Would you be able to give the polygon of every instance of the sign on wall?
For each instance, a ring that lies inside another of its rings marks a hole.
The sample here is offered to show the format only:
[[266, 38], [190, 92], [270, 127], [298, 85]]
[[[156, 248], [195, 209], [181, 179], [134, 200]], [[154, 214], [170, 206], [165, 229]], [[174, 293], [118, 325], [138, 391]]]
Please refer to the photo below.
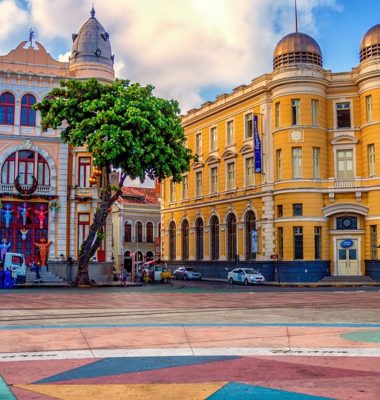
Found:
[[252, 230], [251, 234], [252, 236], [252, 253], [258, 253], [258, 234], [257, 230]]
[[253, 125], [254, 141], [254, 145], [255, 165], [255, 173], [261, 173], [262, 171], [261, 150], [261, 143], [258, 131], [258, 115], [255, 114], [253, 120]]

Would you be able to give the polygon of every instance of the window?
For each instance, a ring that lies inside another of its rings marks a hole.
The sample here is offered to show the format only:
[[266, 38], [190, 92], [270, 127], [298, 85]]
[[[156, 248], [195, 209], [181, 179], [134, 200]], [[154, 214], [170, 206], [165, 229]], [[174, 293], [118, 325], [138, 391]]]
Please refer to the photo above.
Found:
[[31, 185], [33, 182], [33, 177], [37, 177], [38, 185], [46, 186], [50, 186], [50, 170], [46, 160], [41, 155], [36, 152], [28, 150], [20, 150], [10, 155], [4, 162], [1, 173], [1, 183], [13, 184], [16, 177], [19, 176], [19, 183], [22, 185]]
[[252, 211], [248, 211], [245, 218], [245, 240], [246, 244], [245, 249], [246, 249], [246, 253], [245, 260], [252, 260], [256, 259], [257, 249], [257, 239], [256, 220], [255, 215]]
[[277, 217], [282, 217], [283, 215], [283, 205], [281, 204], [279, 205], [277, 205]]
[[235, 188], [235, 163], [233, 162], [227, 164], [227, 190], [231, 190]]
[[0, 97], [0, 124], [9, 125], [13, 125], [14, 123], [15, 101], [15, 100], [14, 96], [10, 93], [3, 93]]
[[378, 247], [377, 229], [377, 225], [370, 225], [370, 245], [371, 259], [373, 260], [377, 260], [378, 258], [378, 250], [377, 245]]
[[252, 138], [253, 136], [253, 118], [252, 113], [250, 113], [245, 115], [245, 139]]
[[337, 217], [336, 220], [336, 229], [339, 230], [356, 230], [357, 228], [357, 217], [351, 216], [343, 216], [341, 217]]
[[216, 167], [212, 167], [210, 170], [211, 179], [210, 180], [210, 193], [213, 194], [214, 194], [218, 192], [218, 168]]
[[320, 148], [318, 147], [313, 147], [313, 178], [318, 179], [320, 178]]
[[186, 220], [185, 219], [182, 223], [181, 231], [182, 235], [182, 260], [188, 260], [189, 258], [189, 222]]
[[174, 202], [176, 199], [176, 186], [175, 182], [171, 181], [170, 182], [170, 202]]
[[36, 100], [34, 96], [29, 94], [22, 96], [21, 105], [21, 120], [20, 122], [21, 126], [30, 126], [34, 127], [36, 123], [36, 112], [32, 107], [36, 102]]
[[303, 258], [303, 228], [301, 227], [294, 227], [293, 230], [294, 251], [294, 259], [297, 260], [302, 260]]
[[367, 123], [372, 122], [373, 117], [372, 114], [372, 97], [373, 96], [369, 95], [365, 97], [366, 105], [366, 121]]
[[201, 171], [199, 171], [195, 173], [196, 195], [198, 197], [202, 196], [203, 194], [203, 186], [202, 188], [203, 179], [202, 175], [203, 175]]
[[231, 260], [235, 259], [235, 255], [237, 255], [237, 248], [236, 223], [236, 219], [235, 215], [231, 213], [228, 217], [227, 220], [227, 260]]
[[132, 224], [130, 222], [126, 222], [124, 225], [124, 241], [127, 242], [132, 242]]
[[281, 128], [280, 127], [280, 102], [276, 102], [278, 103], [275, 103], [275, 129]]
[[138, 243], [142, 243], [143, 239], [143, 227], [141, 222], [139, 221], [137, 221], [135, 226], [136, 230], [136, 242]]
[[196, 220], [195, 227], [195, 235], [196, 259], [198, 260], [202, 260], [204, 256], [203, 253], [203, 221], [200, 217]]
[[298, 99], [292, 99], [291, 102], [291, 111], [292, 121], [292, 125], [299, 125], [300, 123], [300, 100]]
[[314, 126], [318, 126], [318, 108], [319, 104], [318, 100], [314, 99], [311, 100], [312, 116], [312, 125]]
[[278, 256], [278, 260], [282, 260], [283, 258], [283, 227], [278, 227], [277, 230], [277, 234], [278, 244], [277, 248]]
[[302, 178], [302, 148], [300, 147], [293, 147], [292, 150], [292, 163], [293, 179]]
[[227, 135], [226, 140], [227, 146], [230, 146], [234, 144], [235, 143], [234, 130], [234, 121], [230, 120], [232, 121], [227, 121], [226, 129], [226, 133]]
[[210, 150], [212, 151], [216, 151], [218, 147], [217, 134], [217, 129], [216, 127], [212, 127], [210, 131]]
[[153, 224], [152, 222], [148, 222], [146, 225], [146, 242], [148, 243], [152, 243], [154, 242], [153, 233]]
[[282, 178], [282, 151], [283, 150], [280, 149], [276, 150], [276, 170], [277, 180], [281, 180]]
[[369, 146], [368, 144], [368, 166], [369, 176], [374, 176], [375, 174], [375, 146], [374, 144], [370, 144]]
[[250, 157], [245, 159], [245, 175], [246, 181], [245, 183], [247, 187], [249, 186], [253, 186], [254, 184], [254, 158], [252, 157]]
[[321, 259], [321, 255], [322, 237], [322, 227], [317, 226], [315, 227], [314, 228], [314, 246], [315, 256], [315, 260], [319, 260]]
[[294, 203], [293, 206], [293, 216], [302, 216], [303, 214], [303, 204], [301, 203]]
[[336, 154], [337, 162], [337, 178], [340, 179], [353, 179], [354, 175], [353, 166], [354, 165], [353, 158], [353, 151], [354, 150], [351, 149], [347, 150], [337, 150]]
[[186, 174], [184, 177], [183, 175], [182, 186], [182, 199], [184, 200], [189, 198], [189, 193], [188, 188], [189, 190], [188, 183], [188, 177]]
[[79, 213], [78, 216], [78, 254], [79, 254], [83, 243], [87, 237], [89, 233], [90, 223], [90, 214], [88, 213]]
[[211, 260], [218, 260], [219, 258], [219, 222], [218, 218], [215, 215], [211, 218], [210, 223], [210, 234], [211, 238], [210, 245]]
[[78, 164], [79, 168], [78, 169], [78, 186], [81, 187], [90, 187], [89, 179], [91, 175], [91, 158], [89, 157], [79, 157]]
[[171, 221], [169, 225], [169, 259], [171, 260], [175, 260], [176, 258], [176, 225], [174, 221]]
[[202, 153], [202, 135], [201, 133], [197, 133], [195, 137], [195, 152], [197, 155], [201, 155]]
[[351, 122], [350, 103], [348, 102], [344, 102], [340, 103], [336, 103], [336, 112], [337, 124], [337, 128], [350, 128], [351, 126]]

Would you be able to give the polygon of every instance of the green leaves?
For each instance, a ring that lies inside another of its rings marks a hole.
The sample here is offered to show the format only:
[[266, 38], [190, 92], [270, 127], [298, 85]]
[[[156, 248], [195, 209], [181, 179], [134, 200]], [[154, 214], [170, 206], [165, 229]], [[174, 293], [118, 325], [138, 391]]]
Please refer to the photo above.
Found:
[[190, 151], [182, 145], [184, 141], [184, 132], [179, 119], [179, 109], [177, 101], [158, 98], [153, 95], [153, 86], [149, 85], [144, 87], [137, 83], [132, 84], [127, 80], [118, 79], [111, 84], [101, 84], [95, 78], [85, 81], [70, 80], [62, 82], [60, 88], [53, 89], [47, 98], [35, 105], [35, 109], [40, 110], [44, 129], [49, 127], [54, 129], [61, 128], [62, 140], [75, 146], [86, 146], [93, 156], [95, 164], [99, 166], [111, 165], [115, 168], [119, 168], [133, 179], [137, 178], [144, 179], [146, 171], [160, 180], [171, 176], [176, 181], [181, 180], [182, 173], [188, 170], [190, 161], [194, 158]]

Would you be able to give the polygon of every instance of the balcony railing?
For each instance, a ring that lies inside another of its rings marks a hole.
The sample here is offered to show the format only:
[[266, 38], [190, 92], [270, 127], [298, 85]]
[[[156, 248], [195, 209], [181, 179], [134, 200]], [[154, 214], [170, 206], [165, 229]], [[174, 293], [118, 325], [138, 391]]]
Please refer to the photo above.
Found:
[[79, 196], [92, 197], [93, 193], [93, 188], [91, 187], [77, 187], [75, 190], [75, 195]]
[[[0, 184], [0, 192], [3, 193], [8, 193], [15, 194], [19, 192], [15, 188], [14, 184]], [[38, 185], [36, 191], [33, 193], [38, 194], [48, 194], [52, 192], [52, 187], [50, 186], [42, 185]], [[30, 185], [20, 185], [23, 191], [24, 190], [28, 190], [30, 187]]]
[[356, 184], [356, 183], [355, 179], [336, 179], [334, 182], [334, 186], [337, 190], [338, 189], [355, 188]]

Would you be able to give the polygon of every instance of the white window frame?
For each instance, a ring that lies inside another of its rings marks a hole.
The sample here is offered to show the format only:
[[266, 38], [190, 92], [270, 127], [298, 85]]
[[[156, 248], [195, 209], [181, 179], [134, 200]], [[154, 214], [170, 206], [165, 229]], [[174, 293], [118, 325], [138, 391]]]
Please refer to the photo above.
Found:
[[319, 100], [317, 99], [311, 99], [312, 120], [312, 125], [315, 126], [319, 126], [319, 121], [318, 123], [319, 115]]
[[[253, 112], [248, 112], [244, 114], [244, 138], [245, 140], [249, 140], [253, 139], [253, 116], [254, 116]], [[247, 122], [247, 117], [250, 116], [251, 116], [251, 134], [252, 135], [248, 136]]]
[[[211, 165], [209, 169], [210, 181], [209, 179], [210, 184], [209, 189], [210, 187], [210, 195], [216, 194], [218, 193], [219, 175], [219, 169], [217, 165]], [[213, 170], [217, 171], [216, 172], [216, 180], [214, 183], [214, 179]]]
[[[300, 108], [301, 102], [299, 98], [294, 98], [296, 99], [291, 99], [291, 125], [293, 126], [297, 126], [301, 125], [301, 112]], [[294, 124], [293, 117], [293, 110], [294, 106], [296, 110], [296, 120]]]
[[376, 174], [376, 163], [375, 148], [375, 144], [372, 143], [367, 146], [368, 156], [368, 172], [369, 176], [375, 176]]
[[276, 152], [276, 178], [278, 181], [282, 180], [282, 176], [283, 172], [282, 167], [282, 149], [277, 149]]
[[320, 147], [314, 147], [312, 148], [313, 154], [312, 153], [313, 158], [313, 178], [316, 179], [320, 179]]
[[275, 129], [279, 129], [281, 125], [281, 121], [280, 116], [281, 118], [280, 107], [280, 102], [276, 102], [275, 105]]
[[[236, 189], [236, 165], [235, 161], [231, 161], [233, 162], [227, 162], [226, 165], [226, 191], [230, 191]], [[231, 178], [230, 180], [230, 175], [232, 171], [232, 180]], [[231, 170], [229, 169], [233, 168], [231, 172]]]
[[373, 121], [373, 108], [372, 95], [369, 95], [365, 97], [366, 113], [366, 122], [369, 123]]
[[[344, 146], [337, 148], [334, 153], [335, 163], [335, 175], [337, 180], [349, 180], [354, 179], [355, 175], [356, 168], [356, 164], [355, 159], [356, 161], [356, 155], [355, 148], [351, 146]], [[352, 177], [340, 177], [339, 175], [338, 162], [338, 153], [342, 152], [343, 151], [351, 151], [352, 153], [352, 162], [353, 168], [352, 173]]]
[[[340, 130], [349, 130], [353, 129], [354, 124], [353, 123], [353, 115], [354, 113], [353, 104], [352, 100], [348, 99], [338, 99], [333, 102], [333, 108], [334, 106], [333, 113], [334, 125], [335, 129]], [[337, 105], [342, 103], [349, 103], [350, 105], [350, 127], [340, 128], [338, 128], [337, 108]]]
[[[244, 157], [244, 163], [245, 183], [245, 187], [251, 187], [255, 185], [255, 181], [254, 162], [254, 156]], [[248, 165], [251, 160], [251, 166]]]
[[[195, 153], [199, 156], [203, 155], [202, 154], [202, 134], [201, 132], [197, 132], [195, 135]], [[201, 138], [200, 139], [200, 140], [197, 139]]]
[[182, 181], [182, 200], [186, 200], [189, 199], [189, 179], [188, 175], [184, 175]]
[[[233, 146], [235, 143], [235, 124], [233, 119], [231, 119], [226, 121], [226, 146]], [[232, 126], [232, 133], [230, 136], [229, 126]]]
[[[203, 196], [203, 172], [199, 170], [197, 171], [195, 171], [195, 180], [194, 178], [195, 184], [195, 193], [196, 197], [199, 197]], [[199, 178], [200, 175], [200, 180]]]
[[[292, 155], [292, 178], [295, 179], [299, 179], [303, 177], [302, 158], [302, 147], [298, 146], [296, 147], [292, 147], [291, 152], [292, 152], [291, 157]], [[295, 153], [297, 152], [298, 154]]]
[[174, 181], [170, 180], [170, 202], [174, 202], [176, 199], [176, 185]]
[[[218, 150], [218, 135], [217, 126], [214, 126], [210, 128], [210, 151], [213, 152]], [[215, 131], [215, 135], [214, 133]]]

